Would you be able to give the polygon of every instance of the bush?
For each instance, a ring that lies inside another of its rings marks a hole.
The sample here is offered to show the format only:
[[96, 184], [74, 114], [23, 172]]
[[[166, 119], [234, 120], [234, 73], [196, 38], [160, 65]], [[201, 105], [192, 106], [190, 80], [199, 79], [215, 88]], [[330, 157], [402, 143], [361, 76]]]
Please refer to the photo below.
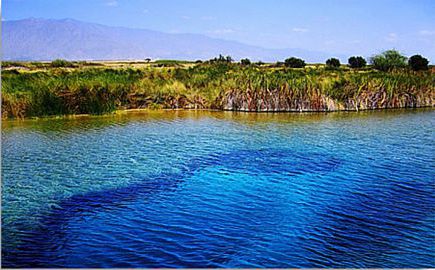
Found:
[[428, 68], [429, 61], [425, 58], [420, 55], [414, 55], [409, 58], [408, 64], [411, 68], [412, 70], [416, 71], [423, 70], [427, 70]]
[[215, 58], [209, 60], [209, 62], [214, 63], [231, 63], [233, 61], [232, 57], [228, 55], [229, 56], [224, 56], [220, 54], [219, 57], [215, 57]]
[[61, 59], [56, 59], [51, 62], [51, 66], [54, 67], [74, 67], [74, 64], [71, 62]]
[[360, 68], [365, 67], [367, 63], [365, 59], [363, 57], [359, 56], [353, 56], [348, 59], [348, 63], [351, 68]]
[[339, 60], [340, 59], [335, 58], [331, 58], [326, 61], [326, 64], [329, 69], [330, 68], [339, 68], [341, 64]]
[[390, 71], [394, 69], [406, 67], [406, 60], [407, 58], [399, 53], [398, 51], [394, 50], [387, 50], [381, 54], [377, 55], [371, 58], [371, 62], [374, 68], [383, 71]]
[[304, 60], [298, 58], [292, 57], [287, 59], [286, 59], [284, 63], [286, 67], [295, 68], [301, 68], [305, 67], [306, 64]]
[[1, 63], [1, 67], [5, 68], [12, 67], [20, 67], [24, 66], [24, 64], [19, 62], [7, 61], [5, 61]]
[[247, 66], [245, 65], [250, 65], [251, 63], [251, 61], [249, 59], [245, 58], [246, 59], [242, 59], [240, 60], [241, 64]]

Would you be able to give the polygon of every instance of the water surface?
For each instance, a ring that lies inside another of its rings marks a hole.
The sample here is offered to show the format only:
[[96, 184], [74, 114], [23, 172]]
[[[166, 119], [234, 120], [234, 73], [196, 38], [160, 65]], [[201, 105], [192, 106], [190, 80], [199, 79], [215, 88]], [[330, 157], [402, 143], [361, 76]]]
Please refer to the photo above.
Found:
[[148, 112], [111, 116], [70, 119], [50, 119], [2, 122], [2, 265], [9, 267], [435, 267], [435, 183], [434, 136], [435, 111], [427, 109], [325, 114], [264, 114], [184, 111]]

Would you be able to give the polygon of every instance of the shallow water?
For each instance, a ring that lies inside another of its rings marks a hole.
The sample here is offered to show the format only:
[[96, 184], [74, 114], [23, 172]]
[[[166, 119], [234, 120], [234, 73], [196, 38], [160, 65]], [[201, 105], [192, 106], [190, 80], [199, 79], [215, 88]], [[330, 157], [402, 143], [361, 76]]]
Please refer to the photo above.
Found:
[[346, 113], [314, 114], [264, 114], [180, 111], [131, 113], [123, 115], [72, 119], [52, 119], [17, 121], [4, 121], [2, 129], [2, 265], [11, 267], [435, 267], [435, 137], [434, 132], [435, 110], [427, 109]]

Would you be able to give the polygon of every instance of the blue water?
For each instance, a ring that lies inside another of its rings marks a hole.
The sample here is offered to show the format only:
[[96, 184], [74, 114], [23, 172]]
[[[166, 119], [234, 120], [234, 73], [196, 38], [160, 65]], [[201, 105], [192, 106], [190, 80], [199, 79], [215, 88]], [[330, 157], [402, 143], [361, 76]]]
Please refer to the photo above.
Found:
[[2, 129], [2, 267], [421, 267], [435, 267], [435, 110], [416, 110], [318, 114], [259, 114], [220, 112], [148, 112], [101, 117], [15, 121], [4, 121]]

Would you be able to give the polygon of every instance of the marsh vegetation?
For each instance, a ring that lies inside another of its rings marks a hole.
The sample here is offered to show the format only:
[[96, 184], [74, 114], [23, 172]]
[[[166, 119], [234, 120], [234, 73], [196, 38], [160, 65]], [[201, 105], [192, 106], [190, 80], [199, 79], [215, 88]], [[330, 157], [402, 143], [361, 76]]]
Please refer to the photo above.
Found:
[[365, 59], [361, 57], [349, 58], [349, 66], [340, 65], [339, 59], [329, 59], [327, 65], [306, 65], [302, 59], [290, 58], [282, 64], [251, 63], [248, 58], [236, 64], [230, 56], [221, 56], [204, 62], [200, 61], [193, 62], [172, 60], [125, 62], [70, 62], [63, 60], [43, 63], [3, 62], [2, 81], [2, 118], [14, 117], [18, 118], [40, 116], [77, 114], [100, 114], [112, 112], [118, 109], [155, 108], [179, 109], [216, 109], [252, 111], [318, 111], [351, 110], [433, 106], [433, 100], [435, 80], [434, 72], [428, 69], [427, 62], [418, 57], [411, 57], [407, 68], [406, 58], [389, 51], [371, 59], [372, 66], [366, 67]]

